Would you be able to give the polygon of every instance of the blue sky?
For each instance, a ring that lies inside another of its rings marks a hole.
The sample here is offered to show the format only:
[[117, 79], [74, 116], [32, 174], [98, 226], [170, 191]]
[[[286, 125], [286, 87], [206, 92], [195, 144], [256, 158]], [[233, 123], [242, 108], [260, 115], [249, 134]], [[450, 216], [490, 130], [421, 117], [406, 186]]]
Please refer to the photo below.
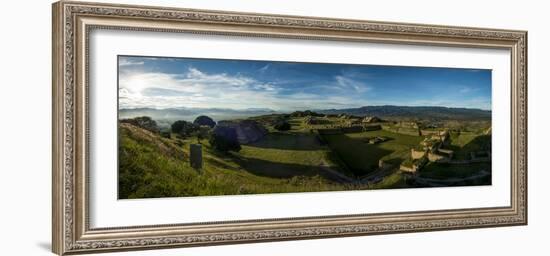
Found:
[[264, 108], [279, 111], [289, 111], [311, 109], [334, 109], [351, 108], [372, 105], [431, 106], [475, 108], [487, 110], [491, 110], [491, 70], [467, 69], [336, 64], [235, 60], [119, 56], [119, 108], [136, 108], [140, 107], [161, 108], [183, 107], [194, 108], [224, 108], [237, 109]]

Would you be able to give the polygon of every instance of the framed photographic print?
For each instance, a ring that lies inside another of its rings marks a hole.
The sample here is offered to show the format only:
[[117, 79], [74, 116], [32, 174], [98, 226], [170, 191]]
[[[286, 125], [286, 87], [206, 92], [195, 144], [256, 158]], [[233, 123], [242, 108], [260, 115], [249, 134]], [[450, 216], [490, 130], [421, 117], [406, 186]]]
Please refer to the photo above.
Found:
[[245, 13], [61, 1], [53, 5], [53, 252], [60, 254], [191, 246], [503, 226], [527, 224], [527, 32], [520, 31]]

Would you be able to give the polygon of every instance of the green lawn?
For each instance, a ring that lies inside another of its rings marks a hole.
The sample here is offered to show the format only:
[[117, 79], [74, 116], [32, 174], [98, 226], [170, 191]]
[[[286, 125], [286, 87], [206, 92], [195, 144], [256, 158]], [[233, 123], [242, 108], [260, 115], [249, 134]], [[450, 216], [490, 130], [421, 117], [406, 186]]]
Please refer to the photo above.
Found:
[[[398, 164], [406, 159], [410, 156], [410, 149], [418, 144], [424, 138], [419, 136], [412, 136], [394, 133], [382, 130], [366, 132], [334, 135], [324, 135], [331, 149], [333, 149], [346, 164], [348, 168], [358, 176], [367, 174], [375, 170], [378, 166], [378, 161], [381, 159], [394, 164]], [[388, 141], [377, 144], [371, 144], [365, 143], [366, 137], [384, 136], [390, 139]]]

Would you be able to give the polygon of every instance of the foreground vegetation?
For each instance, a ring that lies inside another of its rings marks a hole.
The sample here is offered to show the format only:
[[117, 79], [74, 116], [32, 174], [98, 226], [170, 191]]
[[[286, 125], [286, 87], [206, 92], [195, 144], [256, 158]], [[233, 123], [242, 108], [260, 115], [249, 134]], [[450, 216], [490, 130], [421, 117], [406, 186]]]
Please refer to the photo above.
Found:
[[[220, 153], [213, 149], [207, 141], [202, 141], [203, 148], [204, 166], [202, 170], [195, 170], [189, 166], [189, 143], [197, 143], [197, 137], [182, 139], [173, 134], [168, 138], [163, 138], [154, 133], [130, 124], [120, 123], [119, 172], [119, 198], [145, 198], [240, 194], [252, 194], [294, 192], [347, 190], [365, 188], [360, 185], [342, 184], [334, 180], [333, 175], [325, 170], [325, 166], [331, 166], [330, 162], [326, 157], [327, 149], [315, 144], [311, 138], [307, 137], [294, 138], [283, 134], [275, 134], [260, 143], [253, 145], [247, 145], [239, 152]], [[290, 145], [308, 146], [308, 150], [291, 150], [284, 148]], [[309, 150], [312, 146], [317, 150]]]

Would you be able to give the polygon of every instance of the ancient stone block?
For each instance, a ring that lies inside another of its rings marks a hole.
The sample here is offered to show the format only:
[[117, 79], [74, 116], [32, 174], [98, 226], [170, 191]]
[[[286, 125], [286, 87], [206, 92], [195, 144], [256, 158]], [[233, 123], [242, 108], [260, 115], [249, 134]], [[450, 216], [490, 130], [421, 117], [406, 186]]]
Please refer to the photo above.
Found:
[[201, 169], [203, 166], [202, 147], [202, 145], [200, 144], [191, 144], [190, 147], [190, 163], [191, 167], [197, 169]]

